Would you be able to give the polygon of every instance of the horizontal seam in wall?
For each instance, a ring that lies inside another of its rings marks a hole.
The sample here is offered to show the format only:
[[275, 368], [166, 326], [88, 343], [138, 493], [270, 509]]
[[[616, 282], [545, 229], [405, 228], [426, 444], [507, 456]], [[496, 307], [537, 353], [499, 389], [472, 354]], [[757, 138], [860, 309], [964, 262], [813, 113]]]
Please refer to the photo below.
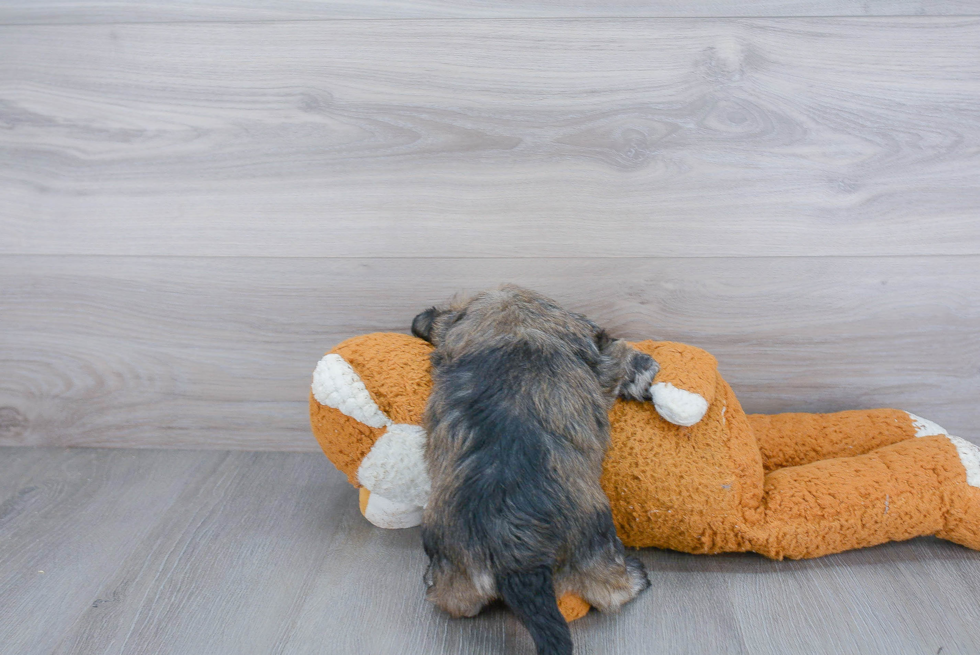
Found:
[[655, 15], [633, 16], [591, 16], [467, 17], [416, 17], [388, 18], [372, 17], [358, 18], [346, 17], [324, 18], [262, 19], [246, 20], [198, 19], [157, 21], [151, 20], [89, 20], [46, 22], [7, 22], [0, 18], [0, 28], [45, 27], [83, 27], [139, 25], [245, 25], [344, 22], [432, 22], [467, 21], [503, 22], [592, 21], [637, 21], [752, 20], [866, 20], [870, 21], [904, 19], [915, 21], [926, 21], [950, 19], [966, 19], [980, 17], [980, 12], [973, 14], [945, 14], [925, 15], [903, 14], [873, 15], [844, 14], [836, 15], [719, 15], [661, 16]]
[[820, 255], [697, 255], [686, 256], [670, 255], [665, 256], [641, 255], [611, 256], [595, 255], [505, 256], [428, 256], [326, 256], [252, 255], [142, 254], [102, 254], [80, 253], [75, 254], [53, 253], [0, 253], [0, 258], [72, 258], [107, 259], [111, 258], [126, 259], [199, 259], [284, 260], [357, 260], [374, 261], [397, 260], [442, 260], [506, 260], [515, 261], [560, 260], [577, 261], [585, 260], [646, 261], [670, 260], [723, 259], [739, 260], [744, 259], [886, 259], [905, 260], [909, 259], [970, 258], [980, 257], [980, 253], [940, 254], [884, 254], [880, 255], [860, 254]]

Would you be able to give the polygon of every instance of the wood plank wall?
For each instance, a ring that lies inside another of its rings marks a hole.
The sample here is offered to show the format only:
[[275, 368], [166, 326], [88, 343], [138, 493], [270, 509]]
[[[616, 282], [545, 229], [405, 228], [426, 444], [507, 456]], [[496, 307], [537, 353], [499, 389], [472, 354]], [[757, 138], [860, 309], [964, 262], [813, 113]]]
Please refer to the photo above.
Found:
[[970, 2], [808, 0], [802, 1], [426, 2], [181, 2], [0, 0], [0, 445], [78, 445], [315, 450], [305, 415], [309, 374], [321, 353], [345, 337], [374, 330], [406, 331], [415, 312], [454, 293], [513, 281], [546, 291], [625, 337], [680, 339], [712, 350], [748, 411], [824, 411], [873, 406], [901, 406], [980, 442], [980, 7]]

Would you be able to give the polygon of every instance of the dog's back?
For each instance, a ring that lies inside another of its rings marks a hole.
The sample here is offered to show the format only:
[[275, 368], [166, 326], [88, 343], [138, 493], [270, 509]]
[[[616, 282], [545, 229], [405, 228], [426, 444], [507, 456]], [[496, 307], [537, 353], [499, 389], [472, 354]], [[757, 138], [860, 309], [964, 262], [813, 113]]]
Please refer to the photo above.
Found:
[[596, 342], [595, 326], [582, 317], [570, 314], [548, 299], [519, 288], [505, 287], [438, 315], [417, 317], [413, 330], [430, 338], [439, 330], [432, 359], [434, 385], [425, 416], [430, 439], [427, 456], [433, 487], [423, 523], [423, 542], [431, 563], [427, 575], [429, 598], [455, 616], [473, 616], [490, 600], [501, 597], [528, 627], [541, 653], [571, 653], [570, 632], [556, 604], [556, 591], [574, 591], [599, 608], [611, 609], [631, 598], [647, 584], [640, 562], [628, 561], [615, 533], [608, 501], [598, 482], [608, 439], [608, 412], [612, 398], [602, 381], [602, 354]]

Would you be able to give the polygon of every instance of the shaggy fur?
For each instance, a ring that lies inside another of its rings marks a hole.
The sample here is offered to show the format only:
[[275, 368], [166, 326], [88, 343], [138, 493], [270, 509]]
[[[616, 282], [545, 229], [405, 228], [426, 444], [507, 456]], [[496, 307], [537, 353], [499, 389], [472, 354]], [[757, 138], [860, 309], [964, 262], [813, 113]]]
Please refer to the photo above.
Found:
[[602, 611], [615, 610], [650, 585], [641, 561], [626, 554], [615, 530], [608, 500], [598, 482], [609, 439], [608, 413], [615, 396], [649, 401], [651, 382], [659, 367], [652, 358], [611, 337], [585, 317], [565, 311], [552, 300], [520, 287], [506, 286], [445, 307], [428, 309], [413, 320], [412, 332], [436, 346], [431, 358], [434, 387], [426, 408], [425, 425], [429, 435], [426, 460], [433, 487], [423, 516], [423, 544], [430, 561], [426, 577], [429, 599], [454, 616], [473, 616], [492, 599], [501, 598], [529, 629], [541, 654], [572, 653], [570, 632], [557, 607], [556, 597], [571, 590]]

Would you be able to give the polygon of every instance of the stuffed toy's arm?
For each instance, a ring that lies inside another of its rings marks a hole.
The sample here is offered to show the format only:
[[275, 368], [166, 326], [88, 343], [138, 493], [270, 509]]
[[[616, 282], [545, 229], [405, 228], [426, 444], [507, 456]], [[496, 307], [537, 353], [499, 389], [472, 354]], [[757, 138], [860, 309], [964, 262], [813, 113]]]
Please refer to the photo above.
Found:
[[666, 420], [679, 426], [691, 426], [702, 419], [714, 397], [717, 378], [717, 360], [706, 351], [682, 343], [645, 341], [634, 344], [635, 348], [652, 356], [660, 367], [651, 387], [651, 397], [657, 411]]

